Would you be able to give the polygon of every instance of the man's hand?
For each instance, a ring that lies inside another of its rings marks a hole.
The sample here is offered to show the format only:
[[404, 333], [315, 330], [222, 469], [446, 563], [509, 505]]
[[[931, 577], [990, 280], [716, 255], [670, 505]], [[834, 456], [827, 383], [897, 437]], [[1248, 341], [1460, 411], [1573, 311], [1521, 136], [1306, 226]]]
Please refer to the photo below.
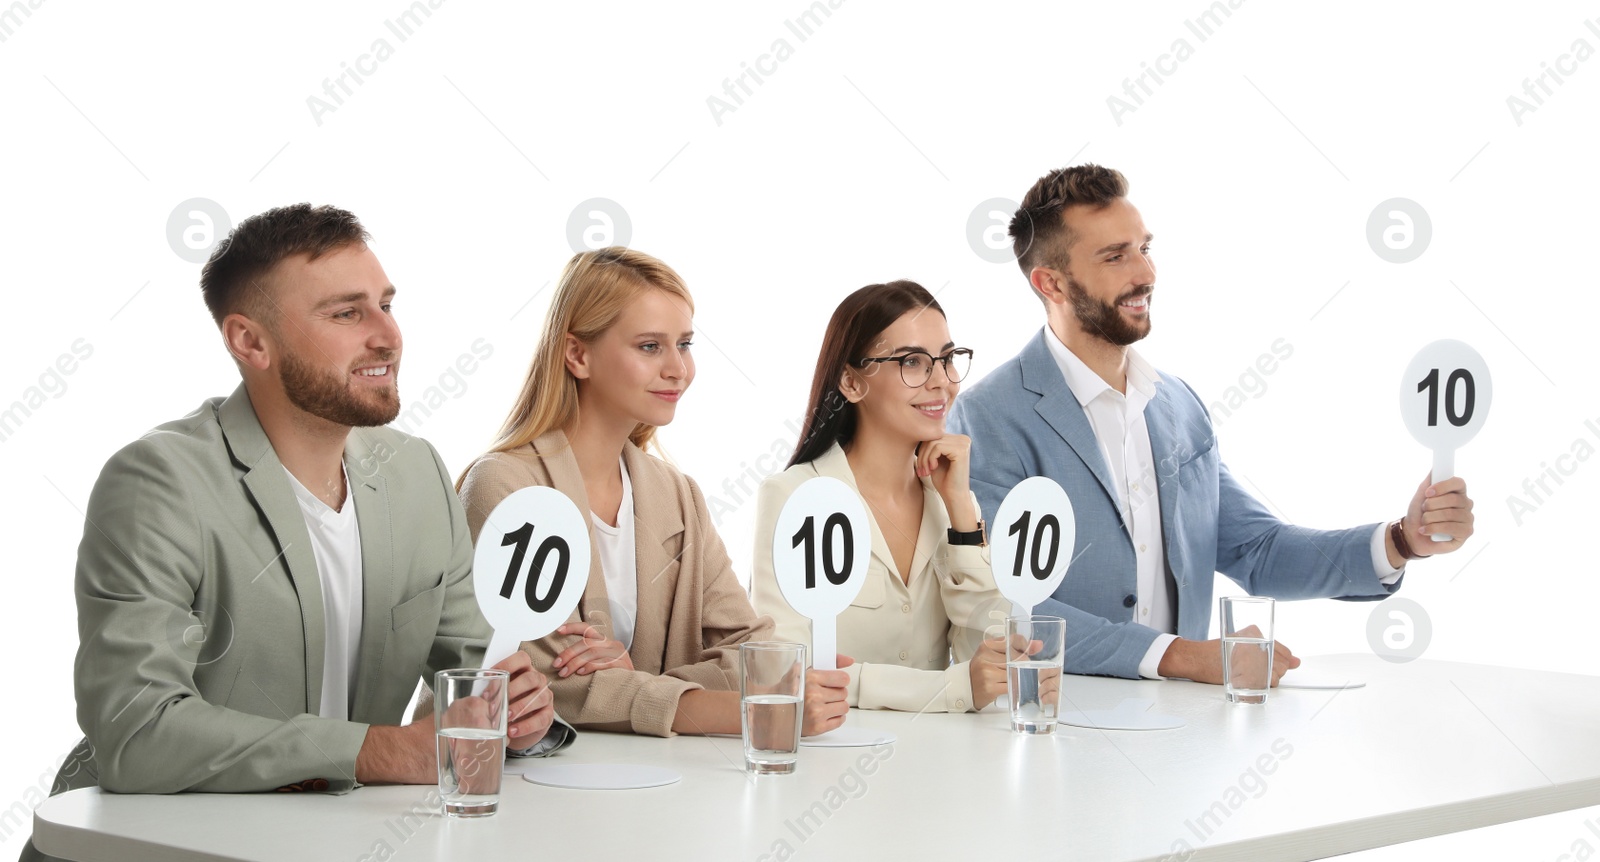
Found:
[[[498, 793], [506, 741], [500, 738], [484, 739], [439, 737], [436, 741], [444, 743], [445, 755], [450, 759], [458, 784], [458, 792], [473, 795]], [[482, 695], [461, 697], [456, 700], [444, 711], [444, 727], [485, 728], [498, 724], [499, 682], [491, 682], [486, 686]]]
[[[1413, 551], [1418, 554], [1429, 555], [1453, 552], [1461, 547], [1474, 530], [1473, 501], [1467, 496], [1465, 481], [1457, 476], [1435, 484], [1430, 482], [1431, 475], [1423, 480], [1411, 501], [1401, 525]], [[1386, 533], [1385, 542], [1390, 565], [1399, 569], [1406, 562]], [[1450, 542], [1436, 542], [1431, 538], [1435, 533], [1452, 536]]]
[[[1157, 673], [1164, 677], [1181, 678], [1209, 684], [1222, 684], [1224, 680], [1222, 662], [1222, 640], [1193, 641], [1179, 638], [1169, 646], [1158, 667]], [[1282, 641], [1275, 641], [1271, 685], [1276, 686], [1286, 671], [1297, 667], [1302, 663]]]
[[547, 678], [534, 668], [528, 653], [519, 649], [509, 657], [494, 665], [495, 669], [509, 671], [507, 699], [508, 703], [507, 737], [509, 749], [525, 749], [543, 739], [554, 721], [553, 694], [549, 688]]
[[436, 743], [433, 718], [429, 715], [404, 727], [388, 726], [370, 726], [358, 754], [355, 765], [355, 780], [362, 784], [431, 784], [437, 782]]
[[634, 670], [628, 650], [617, 640], [606, 638], [592, 626], [584, 623], [565, 623], [556, 630], [556, 634], [580, 636], [579, 641], [558, 654], [553, 664], [562, 679], [573, 674], [586, 675], [598, 670], [617, 667]]
[[838, 670], [807, 669], [806, 674], [802, 736], [812, 736], [832, 730], [843, 724], [848, 710], [848, 674], [842, 669], [854, 663], [849, 656], [839, 655], [837, 659]]

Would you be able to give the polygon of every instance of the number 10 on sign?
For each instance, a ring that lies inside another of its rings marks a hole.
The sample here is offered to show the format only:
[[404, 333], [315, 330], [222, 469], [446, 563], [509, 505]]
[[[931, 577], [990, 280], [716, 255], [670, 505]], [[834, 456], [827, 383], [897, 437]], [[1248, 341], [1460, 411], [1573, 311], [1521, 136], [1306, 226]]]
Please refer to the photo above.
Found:
[[[1410, 434], [1420, 443], [1433, 451], [1435, 460], [1430, 482], [1438, 483], [1454, 476], [1454, 452], [1471, 440], [1483, 426], [1492, 400], [1492, 383], [1488, 368], [1480, 354], [1464, 342], [1447, 339], [1428, 344], [1411, 360], [1401, 380], [1399, 396], [1402, 418]], [[1450, 542], [1451, 536], [1435, 533], [1433, 541]]]
[[811, 620], [812, 666], [819, 669], [837, 669], [837, 617], [855, 599], [866, 577], [871, 544], [870, 522], [860, 496], [847, 484], [835, 478], [818, 476], [803, 483], [790, 495], [778, 517], [771, 547], [774, 574], [783, 597], [795, 611]]
[[474, 554], [473, 585], [479, 608], [495, 631], [485, 654], [485, 666], [491, 666], [511, 655], [523, 641], [542, 638], [567, 621], [577, 607], [590, 577], [591, 553], [588, 526], [573, 501], [553, 488], [535, 486], [514, 491], [491, 512], [479, 534]]
[[1000, 593], [1016, 605], [1016, 615], [1029, 615], [1038, 603], [1052, 595], [1066, 575], [1075, 548], [1075, 518], [1070, 500], [1060, 485], [1048, 477], [1036, 476], [1024, 480], [1012, 488], [998, 509], [992, 535], [991, 567]]

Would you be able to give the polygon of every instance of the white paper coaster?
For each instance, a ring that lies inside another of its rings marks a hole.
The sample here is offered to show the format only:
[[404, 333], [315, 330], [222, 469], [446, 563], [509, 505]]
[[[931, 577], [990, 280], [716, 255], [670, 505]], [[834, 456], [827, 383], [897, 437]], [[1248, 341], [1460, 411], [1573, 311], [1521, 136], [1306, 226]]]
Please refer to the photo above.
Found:
[[897, 735], [891, 732], [853, 727], [846, 725], [820, 735], [802, 738], [799, 743], [804, 747], [864, 747], [896, 742]]
[[681, 773], [662, 767], [628, 764], [556, 764], [543, 763], [530, 766], [522, 771], [524, 781], [546, 786], [568, 789], [603, 790], [625, 790], [649, 788], [676, 783], [682, 779]]
[[1147, 699], [1131, 698], [1122, 701], [1115, 708], [1108, 710], [1064, 711], [1058, 718], [1059, 723], [1074, 726], [1107, 730], [1160, 730], [1182, 728], [1186, 723], [1178, 717], [1149, 711], [1155, 702]]
[[1314, 669], [1307, 669], [1303, 668], [1288, 670], [1280, 680], [1277, 687], [1285, 689], [1319, 689], [1326, 690], [1365, 687], [1365, 681], [1338, 674], [1332, 674]]

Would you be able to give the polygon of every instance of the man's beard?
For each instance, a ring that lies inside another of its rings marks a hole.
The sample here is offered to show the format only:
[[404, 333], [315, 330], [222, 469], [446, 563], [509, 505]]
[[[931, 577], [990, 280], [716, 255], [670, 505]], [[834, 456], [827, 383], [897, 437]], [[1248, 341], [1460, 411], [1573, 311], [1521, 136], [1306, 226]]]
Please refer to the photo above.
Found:
[[1118, 297], [1116, 301], [1109, 303], [1097, 300], [1089, 296], [1084, 288], [1068, 274], [1067, 279], [1068, 295], [1077, 320], [1087, 333], [1118, 347], [1126, 347], [1149, 335], [1151, 324], [1147, 305], [1145, 317], [1142, 321], [1128, 321], [1119, 309], [1119, 303], [1150, 293], [1152, 289], [1143, 286]]
[[[327, 372], [322, 365], [305, 362], [298, 356], [286, 354], [280, 366], [280, 379], [290, 402], [302, 410], [327, 421], [344, 427], [365, 427], [386, 425], [395, 419], [401, 409], [396, 386], [375, 390], [366, 399], [356, 392], [347, 378]], [[388, 374], [394, 376], [398, 366], [393, 362], [395, 354], [391, 352], [386, 356], [379, 357], [378, 361], [391, 363]]]

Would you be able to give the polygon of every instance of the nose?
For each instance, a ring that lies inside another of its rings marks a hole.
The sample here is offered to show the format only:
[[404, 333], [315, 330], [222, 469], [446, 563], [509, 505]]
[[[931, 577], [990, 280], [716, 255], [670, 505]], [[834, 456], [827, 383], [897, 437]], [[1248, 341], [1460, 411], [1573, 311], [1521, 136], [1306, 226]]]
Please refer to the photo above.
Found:
[[1136, 284], [1143, 286], [1153, 286], [1155, 281], [1156, 275], [1155, 265], [1152, 257], [1147, 254], [1140, 256], [1140, 268], [1135, 274]]
[[667, 351], [668, 355], [662, 369], [662, 376], [667, 379], [677, 380], [681, 379], [686, 375], [688, 366], [686, 358], [683, 352], [675, 346]]
[[398, 323], [392, 314], [385, 312], [380, 308], [368, 318], [373, 324], [368, 337], [368, 346], [376, 352], [398, 352], [402, 345], [402, 338]]

